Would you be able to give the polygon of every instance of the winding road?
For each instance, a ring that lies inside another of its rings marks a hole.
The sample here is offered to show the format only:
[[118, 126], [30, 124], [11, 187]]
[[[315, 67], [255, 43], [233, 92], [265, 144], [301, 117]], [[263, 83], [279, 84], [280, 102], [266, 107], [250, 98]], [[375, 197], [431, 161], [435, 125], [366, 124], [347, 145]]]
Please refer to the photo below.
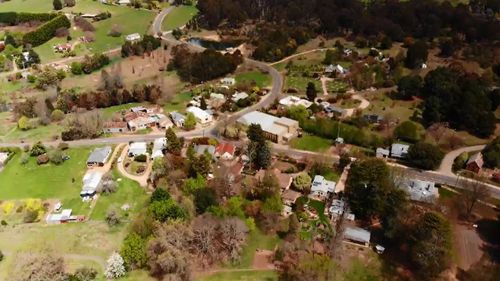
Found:
[[[451, 152], [446, 155], [438, 171], [423, 171], [397, 164], [390, 164], [405, 170], [405, 173], [409, 176], [423, 180], [427, 180], [456, 187], [464, 188], [462, 180], [469, 181], [475, 181], [468, 179], [462, 179], [459, 181], [457, 176], [451, 172], [451, 166], [456, 156], [465, 151], [473, 151], [482, 149], [483, 146], [474, 146], [459, 149]], [[246, 113], [266, 107], [270, 105], [278, 98], [282, 95], [283, 79], [281, 75], [272, 65], [303, 54], [327, 49], [315, 49], [290, 56], [278, 62], [269, 64], [247, 58], [243, 61], [248, 65], [253, 66], [267, 72], [272, 78], [272, 90], [256, 104], [228, 116], [224, 121], [229, 123], [234, 121]], [[153, 134], [149, 135], [135, 135], [115, 137], [99, 139], [87, 139], [71, 141], [66, 142], [71, 146], [83, 146], [128, 143], [134, 141], [144, 141], [149, 142], [159, 137], [163, 137], [165, 134]], [[186, 44], [192, 51], [203, 51], [204, 48], [183, 42], [167, 36], [168, 34], [161, 30], [161, 26], [164, 19], [172, 9], [167, 7], [158, 14], [152, 24], [151, 32], [154, 34], [162, 34], [161, 39], [171, 45]], [[297, 159], [301, 159], [318, 156], [326, 157], [324, 154], [307, 151], [297, 150], [284, 145], [274, 144], [273, 149], [275, 153], [281, 153]], [[216, 123], [208, 127], [185, 132], [179, 132], [178, 135], [186, 138], [190, 138], [202, 136], [218, 136], [216, 129], [218, 124]], [[485, 183], [481, 183], [489, 189], [492, 197], [500, 198], [500, 187]], [[0, 146], [6, 146], [23, 147], [28, 143], [0, 143]], [[51, 141], [43, 143], [46, 145], [57, 146], [61, 141]], [[335, 161], [338, 159], [338, 155], [325, 155]]]

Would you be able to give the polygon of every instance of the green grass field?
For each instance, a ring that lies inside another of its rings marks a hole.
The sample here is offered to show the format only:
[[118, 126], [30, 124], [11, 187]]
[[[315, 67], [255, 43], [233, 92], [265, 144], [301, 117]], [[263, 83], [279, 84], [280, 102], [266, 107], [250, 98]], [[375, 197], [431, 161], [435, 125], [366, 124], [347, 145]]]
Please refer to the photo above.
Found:
[[20, 199], [29, 198], [52, 199], [66, 199], [79, 198], [80, 191], [82, 182], [81, 181], [86, 170], [86, 161], [91, 149], [89, 148], [73, 148], [65, 151], [64, 153], [72, 158], [58, 166], [51, 164], [42, 165], [42, 166], [37, 165], [35, 157], [30, 157], [29, 162], [22, 166], [20, 162], [21, 153], [17, 153], [9, 162], [0, 174], [0, 180], [1, 184], [0, 191], [0, 199]]
[[332, 141], [327, 139], [316, 136], [308, 135], [303, 135], [302, 137], [298, 138], [296, 138], [290, 141], [290, 145], [292, 148], [316, 152], [323, 152], [329, 149], [332, 144]]
[[258, 270], [260, 271], [252, 270], [247, 271], [222, 272], [217, 273], [204, 277], [196, 279], [198, 281], [223, 281], [227, 280], [236, 281], [273, 281], [278, 280], [277, 272], [270, 270]]
[[187, 23], [194, 16], [198, 13], [198, 9], [194, 6], [178, 6], [173, 9], [165, 18], [162, 24], [163, 31], [168, 31], [177, 28], [181, 27]]
[[17, 126], [10, 127], [10, 128], [5, 135], [0, 135], [0, 140], [7, 141], [16, 141], [23, 140], [30, 141], [47, 140], [53, 138], [51, 137], [60, 136], [60, 134], [63, 130], [63, 126], [54, 123], [46, 126], [39, 126], [33, 129], [27, 130], [21, 130], [17, 128]]
[[240, 73], [235, 76], [237, 83], [255, 83], [259, 88], [265, 87], [271, 85], [271, 78], [269, 74], [258, 71], [251, 71], [247, 72], [244, 72]]
[[276, 235], [272, 236], [270, 235], [266, 235], [257, 229], [250, 233], [247, 239], [246, 244], [243, 249], [241, 256], [240, 262], [237, 264], [231, 266], [231, 268], [236, 268], [243, 269], [251, 267], [255, 253], [257, 249], [274, 250], [275, 247], [280, 243], [280, 239]]
[[300, 76], [286, 76], [285, 81], [285, 89], [288, 88], [292, 88], [297, 90], [299, 94], [305, 94], [306, 89], [309, 82], [313, 82], [315, 85], [317, 91], [321, 91], [321, 82], [318, 80], [311, 78], [304, 77]]
[[172, 100], [163, 107], [165, 113], [169, 113], [173, 111], [185, 112], [187, 102], [191, 100], [191, 93], [189, 92], [183, 92], [181, 93], [177, 93]]

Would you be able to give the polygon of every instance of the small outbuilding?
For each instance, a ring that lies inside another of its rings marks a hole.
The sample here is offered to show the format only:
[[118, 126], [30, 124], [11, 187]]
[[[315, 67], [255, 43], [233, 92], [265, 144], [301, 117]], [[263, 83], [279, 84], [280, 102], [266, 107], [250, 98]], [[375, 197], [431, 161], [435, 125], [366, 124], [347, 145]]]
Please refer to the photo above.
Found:
[[365, 246], [369, 246], [371, 237], [371, 233], [368, 231], [364, 229], [357, 227], [346, 227], [345, 231], [344, 232], [344, 239], [350, 242]]
[[112, 148], [109, 146], [105, 146], [107, 147], [98, 148], [94, 149], [90, 155], [87, 160], [87, 166], [91, 167], [94, 166], [102, 166], [106, 163], [110, 156], [112, 152]]

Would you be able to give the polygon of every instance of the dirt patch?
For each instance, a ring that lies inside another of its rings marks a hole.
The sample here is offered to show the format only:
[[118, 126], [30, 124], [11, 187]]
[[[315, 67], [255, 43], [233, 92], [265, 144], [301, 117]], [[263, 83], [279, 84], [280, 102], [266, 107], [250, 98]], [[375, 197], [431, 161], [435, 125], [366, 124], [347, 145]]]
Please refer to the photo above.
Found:
[[13, 26], [0, 26], [1, 31], [6, 32], [17, 32], [24, 33], [32, 31], [36, 29], [41, 23], [39, 22], [28, 22], [30, 23], [26, 23]]
[[272, 270], [276, 268], [275, 267], [272, 261], [273, 259], [274, 252], [269, 250], [261, 250], [257, 249], [253, 259], [252, 268], [261, 270], [266, 269]]
[[470, 267], [472, 265], [480, 260], [483, 254], [482, 250], [483, 242], [477, 233], [475, 227], [474, 229], [471, 225], [457, 224], [454, 227], [454, 235], [455, 243], [459, 260], [458, 261], [458, 266], [467, 271]]

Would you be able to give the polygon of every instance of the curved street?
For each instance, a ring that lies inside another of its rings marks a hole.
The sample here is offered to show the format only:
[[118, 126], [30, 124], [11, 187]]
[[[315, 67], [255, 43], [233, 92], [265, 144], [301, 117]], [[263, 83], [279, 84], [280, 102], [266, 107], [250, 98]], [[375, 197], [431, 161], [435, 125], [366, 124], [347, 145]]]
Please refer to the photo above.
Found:
[[484, 149], [485, 145], [474, 145], [476, 146], [463, 147], [452, 151], [445, 155], [437, 172], [442, 174], [444, 175], [453, 176], [457, 176], [452, 172], [452, 168], [455, 158], [457, 158], [461, 153], [466, 152], [470, 152], [479, 151]]

